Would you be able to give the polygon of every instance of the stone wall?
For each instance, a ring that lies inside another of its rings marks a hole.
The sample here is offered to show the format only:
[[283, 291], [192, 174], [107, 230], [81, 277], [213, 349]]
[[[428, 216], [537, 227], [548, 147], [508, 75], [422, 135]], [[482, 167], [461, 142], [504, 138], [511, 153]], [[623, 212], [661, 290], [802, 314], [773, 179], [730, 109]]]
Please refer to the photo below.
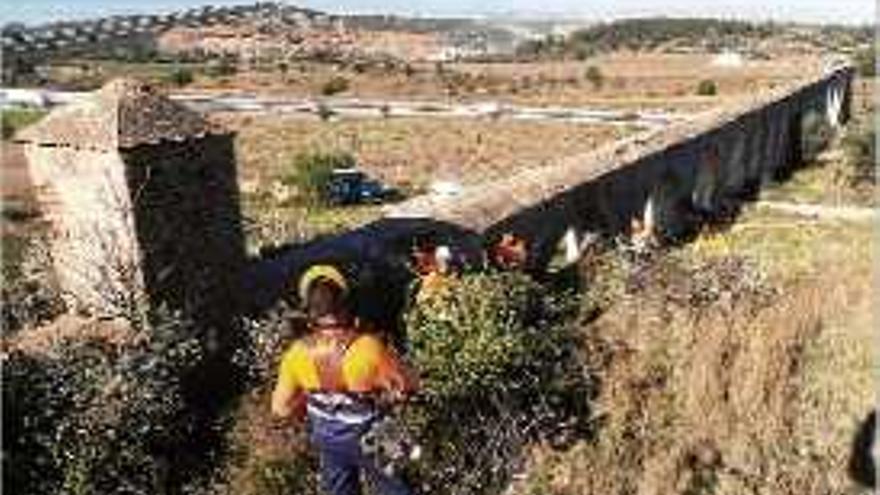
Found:
[[126, 173], [127, 189], [130, 193], [134, 225], [146, 290], [153, 304], [164, 303], [205, 320], [221, 319], [235, 308], [238, 275], [246, 262], [232, 135], [210, 135], [177, 143], [165, 143], [161, 146], [141, 146], [122, 151]]
[[49, 242], [59, 282], [72, 306], [105, 315], [122, 315], [138, 308], [164, 306], [185, 311], [201, 319], [221, 318], [234, 309], [236, 286], [245, 258], [232, 139], [230, 135], [209, 135], [182, 141], [140, 146], [120, 151], [98, 151], [81, 148], [27, 144], [25, 148], [38, 197], [50, 229]]
[[650, 131], [579, 156], [570, 157], [545, 167], [528, 170], [502, 181], [471, 187], [454, 199], [418, 198], [391, 209], [389, 216], [396, 218], [427, 218], [456, 225], [484, 236], [490, 242], [506, 232], [515, 233], [529, 241], [536, 266], [544, 263], [565, 234], [573, 230], [580, 237], [592, 233], [612, 234], [627, 233], [635, 221], [648, 227], [656, 237], [677, 236], [694, 222], [728, 208], [770, 181], [783, 177], [802, 162], [803, 119], [809, 112], [818, 112], [834, 130], [847, 120], [853, 70], [849, 67], [837, 67], [794, 84], [756, 95], [734, 108], [719, 108], [658, 130]]
[[123, 311], [143, 289], [143, 282], [131, 208], [131, 201], [124, 174], [124, 165], [119, 154], [101, 151], [63, 147], [28, 145], [24, 148], [30, 165], [29, 170], [44, 217], [49, 227], [49, 246], [59, 285], [63, 288], [65, 298], [71, 307], [111, 308], [115, 311]]

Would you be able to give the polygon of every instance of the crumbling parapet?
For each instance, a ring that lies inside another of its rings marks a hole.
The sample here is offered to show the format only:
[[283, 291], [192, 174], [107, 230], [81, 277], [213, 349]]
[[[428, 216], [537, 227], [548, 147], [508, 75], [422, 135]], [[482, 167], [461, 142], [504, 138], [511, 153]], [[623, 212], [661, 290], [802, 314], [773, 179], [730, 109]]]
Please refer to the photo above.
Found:
[[38, 199], [49, 224], [51, 250], [56, 276], [69, 304], [99, 315], [126, 316], [133, 311], [163, 305], [199, 318], [213, 318], [232, 307], [234, 286], [245, 261], [232, 135], [208, 123], [202, 116], [170, 100], [136, 80], [115, 80], [81, 101], [55, 110], [39, 123], [23, 131], [15, 139], [25, 144], [25, 151]]

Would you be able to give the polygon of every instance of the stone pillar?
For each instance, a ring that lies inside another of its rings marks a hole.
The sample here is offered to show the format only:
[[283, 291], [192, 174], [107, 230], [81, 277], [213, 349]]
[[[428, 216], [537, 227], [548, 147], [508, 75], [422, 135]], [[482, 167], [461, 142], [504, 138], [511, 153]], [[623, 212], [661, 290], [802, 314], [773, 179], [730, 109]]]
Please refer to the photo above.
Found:
[[233, 135], [213, 126], [196, 113], [168, 99], [135, 80], [117, 80], [79, 101], [55, 110], [37, 124], [21, 133], [17, 139], [24, 143], [29, 169], [36, 185], [38, 198], [51, 227], [51, 249], [59, 282], [70, 303], [95, 314], [124, 317], [160, 305], [187, 313], [191, 318], [216, 320], [234, 309], [236, 286], [245, 258], [232, 139]]

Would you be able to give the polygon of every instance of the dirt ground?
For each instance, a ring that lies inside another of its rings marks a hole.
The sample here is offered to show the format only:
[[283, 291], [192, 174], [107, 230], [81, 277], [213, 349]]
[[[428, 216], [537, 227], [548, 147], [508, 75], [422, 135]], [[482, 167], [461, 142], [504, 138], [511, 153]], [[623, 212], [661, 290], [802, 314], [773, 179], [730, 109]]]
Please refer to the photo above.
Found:
[[345, 119], [327, 122], [314, 118], [267, 116], [247, 116], [228, 114], [217, 119], [238, 133], [236, 142], [240, 175], [247, 181], [278, 177], [296, 154], [308, 151], [343, 151], [353, 153], [364, 170], [393, 185], [423, 187], [433, 180], [449, 180], [465, 183], [476, 183], [494, 179], [524, 168], [541, 166], [548, 161], [591, 150], [600, 144], [615, 140], [633, 131], [624, 127], [555, 123], [542, 123], [440, 118]]
[[306, 209], [294, 201], [296, 190], [284, 184], [284, 177], [294, 171], [290, 163], [299, 153], [340, 151], [352, 153], [361, 169], [384, 183], [399, 189], [407, 196], [423, 193], [435, 182], [472, 184], [490, 181], [527, 167], [538, 167], [552, 160], [588, 151], [600, 144], [612, 141], [635, 131], [625, 127], [539, 122], [524, 122], [438, 118], [344, 119], [325, 122], [315, 118], [228, 114], [216, 119], [237, 132], [236, 149], [244, 213], [249, 220], [246, 234], [254, 250], [261, 244], [305, 239], [358, 226], [381, 215], [381, 206]]

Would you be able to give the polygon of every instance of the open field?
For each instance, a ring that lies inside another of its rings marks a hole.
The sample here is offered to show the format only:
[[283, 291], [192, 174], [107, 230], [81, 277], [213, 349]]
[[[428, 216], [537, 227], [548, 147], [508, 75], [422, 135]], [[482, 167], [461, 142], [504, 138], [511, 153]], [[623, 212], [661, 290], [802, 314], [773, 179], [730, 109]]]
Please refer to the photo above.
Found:
[[[416, 70], [411, 76], [404, 73], [348, 72], [324, 66], [303, 66], [284, 75], [269, 73], [243, 73], [225, 80], [199, 79], [193, 87], [236, 89], [303, 95], [320, 93], [322, 86], [333, 78], [341, 77], [349, 81], [345, 94], [350, 96], [411, 98], [444, 96], [462, 100], [488, 99], [528, 105], [569, 105], [635, 109], [657, 109], [684, 112], [707, 108], [804, 75], [805, 66], [818, 68], [819, 60], [809, 57], [793, 57], [783, 60], [761, 61], [745, 61], [742, 67], [721, 67], [713, 64], [714, 55], [688, 54], [684, 55], [616, 53], [582, 61], [519, 63], [449, 63], [436, 66], [423, 64], [414, 66]], [[695, 89], [702, 79], [715, 80], [718, 86], [718, 96], [698, 96]], [[586, 69], [591, 66], [598, 67], [605, 81], [597, 88], [586, 77]]]
[[[345, 86], [333, 90], [340, 96], [369, 98], [428, 99], [447, 98], [458, 101], [488, 100], [535, 106], [563, 105], [608, 108], [663, 110], [685, 112], [704, 109], [804, 75], [806, 71], [820, 69], [821, 61], [816, 56], [798, 55], [770, 60], [745, 60], [739, 66], [724, 66], [716, 63], [716, 55], [615, 52], [581, 61], [546, 61], [506, 63], [449, 62], [445, 63], [412, 62], [407, 70], [375, 68], [361, 69], [308, 62], [296, 62], [277, 67], [233, 70], [226, 74], [216, 74], [205, 64], [144, 63], [134, 64], [109, 61], [86, 61], [55, 66], [50, 72], [61, 85], [94, 85], [122, 74], [134, 75], [173, 86], [172, 72], [183, 69], [192, 72], [194, 80], [184, 88], [251, 92], [302, 97], [324, 94], [332, 80], [345, 80]], [[705, 79], [716, 81], [718, 91], [717, 96], [700, 96], [696, 94], [698, 82]], [[597, 83], [587, 76], [587, 69], [593, 66], [599, 69], [603, 81]]]
[[[216, 119], [238, 132], [236, 144], [239, 172], [243, 193], [245, 216], [254, 221], [251, 233], [260, 239], [276, 241], [302, 239], [353, 227], [380, 216], [381, 207], [336, 208], [306, 209], [295, 200], [296, 191], [284, 184], [284, 178], [295, 172], [291, 162], [299, 153], [338, 151], [351, 153], [362, 170], [409, 195], [424, 193], [435, 180], [464, 184], [488, 182], [526, 168], [541, 166], [552, 160], [587, 151], [628, 134], [630, 130], [624, 127], [497, 121], [486, 119], [346, 119], [327, 121], [311, 118], [227, 114]], [[280, 230], [270, 235], [264, 230], [269, 224]]]
[[576, 125], [480, 120], [426, 119], [345, 119], [327, 122], [314, 118], [227, 115], [220, 118], [228, 127], [238, 130], [237, 144], [240, 174], [245, 181], [282, 175], [291, 158], [298, 153], [317, 150], [335, 150], [353, 153], [364, 170], [395, 186], [423, 190], [432, 180], [448, 180], [470, 184], [499, 178], [524, 168], [537, 167], [555, 159], [588, 151], [603, 143], [618, 139], [629, 133], [626, 128], [608, 126]]

